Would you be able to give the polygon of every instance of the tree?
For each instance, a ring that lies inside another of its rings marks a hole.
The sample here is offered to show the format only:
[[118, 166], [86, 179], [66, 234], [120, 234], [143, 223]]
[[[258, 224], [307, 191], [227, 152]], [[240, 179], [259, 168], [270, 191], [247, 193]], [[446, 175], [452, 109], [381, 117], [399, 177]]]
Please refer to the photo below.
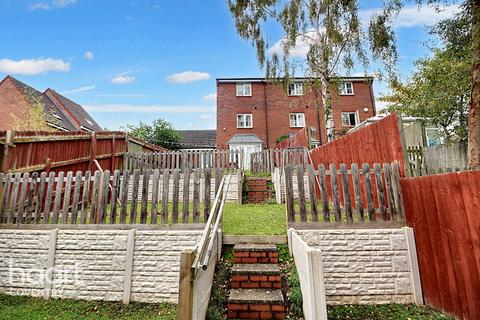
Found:
[[[309, 1], [299, 0], [280, 1], [276, 0], [228, 0], [229, 7], [235, 21], [237, 31], [242, 38], [250, 40], [257, 50], [257, 58], [261, 67], [266, 69], [267, 78], [274, 80], [283, 80], [287, 85], [294, 74], [295, 67], [302, 66], [308, 84], [315, 96], [321, 98], [322, 106], [317, 99], [316, 108], [323, 108], [328, 136], [331, 141], [334, 136], [333, 116], [331, 109], [331, 89], [330, 80], [337, 77], [340, 72], [349, 72], [359, 63], [366, 69], [370, 61], [374, 60], [384, 66], [385, 71], [391, 72], [397, 58], [394, 35], [391, 25], [392, 20], [401, 7], [400, 0], [386, 0], [383, 10], [374, 15], [369, 22], [368, 32], [365, 32], [358, 16], [358, 0], [313, 0]], [[285, 36], [282, 42], [282, 55], [274, 54], [270, 56], [266, 54], [268, 46], [265, 29], [272, 22], [280, 26]], [[308, 53], [304, 59], [295, 59], [292, 55], [292, 50], [299, 42], [308, 45]], [[371, 54], [371, 60], [367, 54], [368, 50]]]
[[170, 149], [175, 150], [179, 148], [180, 135], [173, 127], [171, 123], [159, 117], [150, 124], [141, 122], [137, 125], [127, 125], [127, 131], [133, 136], [145, 140], [150, 143], [164, 147]]
[[24, 115], [19, 117], [15, 114], [11, 113], [12, 121], [12, 129], [15, 130], [38, 131], [53, 131], [53, 128], [48, 125], [47, 121], [47, 117], [45, 113], [45, 106], [41, 101], [33, 92], [27, 91], [25, 94], [27, 99], [30, 103], [30, 107], [26, 110]]

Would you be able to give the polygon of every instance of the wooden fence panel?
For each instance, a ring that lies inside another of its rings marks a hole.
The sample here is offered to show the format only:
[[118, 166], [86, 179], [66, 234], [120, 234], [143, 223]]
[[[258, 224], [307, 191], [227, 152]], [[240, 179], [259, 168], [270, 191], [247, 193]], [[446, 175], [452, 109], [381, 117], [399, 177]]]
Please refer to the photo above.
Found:
[[401, 179], [400, 183], [403, 192], [407, 224], [414, 228], [424, 299], [426, 304], [461, 319], [480, 319], [480, 215], [478, 214], [480, 206], [480, 171], [468, 171], [470, 172], [452, 173], [405, 179]]

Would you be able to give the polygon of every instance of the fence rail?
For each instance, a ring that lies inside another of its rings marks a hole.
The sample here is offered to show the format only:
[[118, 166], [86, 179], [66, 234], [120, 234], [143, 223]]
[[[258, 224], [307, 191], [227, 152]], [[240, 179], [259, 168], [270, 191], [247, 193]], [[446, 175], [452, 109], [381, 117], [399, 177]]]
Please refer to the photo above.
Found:
[[243, 169], [243, 152], [236, 150], [186, 150], [184, 151], [152, 152], [153, 153], [128, 153], [125, 158], [125, 164], [127, 169], [131, 171], [138, 169], [142, 172], [145, 170], [159, 169], [163, 170], [168, 169], [168, 170], [181, 169], [182, 173], [186, 167], [204, 169], [208, 167], [212, 168], [233, 169]]
[[[172, 171], [165, 170], [161, 176], [159, 169], [150, 171], [146, 170], [142, 180], [140, 170], [136, 169], [132, 175], [127, 169], [123, 173], [116, 169], [112, 174], [108, 171], [67, 172], [34, 173], [0, 174], [1, 187], [0, 200], [0, 223], [15, 224], [105, 224], [128, 223], [133, 224], [180, 223], [198, 223], [207, 220], [211, 205], [211, 192], [213, 186], [216, 191], [224, 171], [220, 168], [213, 169], [207, 168], [205, 170], [197, 169], [183, 171], [183, 184], [179, 168]], [[203, 199], [201, 199], [200, 181], [203, 174], [204, 182]], [[190, 190], [191, 185], [190, 180], [193, 179], [193, 194]], [[215, 187], [211, 184], [213, 174], [215, 178]], [[183, 195], [180, 199], [180, 188], [182, 184]], [[173, 192], [168, 191], [173, 187]]]
[[[285, 197], [288, 222], [295, 222], [299, 213], [301, 222], [316, 222], [320, 221], [327, 222], [333, 221], [339, 223], [345, 222], [349, 223], [382, 220], [386, 221], [395, 220], [404, 220], [404, 209], [400, 183], [400, 169], [397, 162], [391, 164], [386, 163], [382, 166], [376, 162], [371, 169], [369, 164], [363, 164], [361, 169], [355, 162], [349, 170], [346, 164], [341, 164], [339, 170], [332, 163], [327, 170], [323, 164], [319, 165], [317, 172], [311, 164], [305, 171], [301, 165], [295, 167], [288, 165], [285, 169]], [[298, 202], [294, 197], [293, 175], [296, 175]], [[307, 176], [308, 194], [307, 196], [304, 178], [305, 172]], [[307, 199], [310, 204], [307, 209]]]

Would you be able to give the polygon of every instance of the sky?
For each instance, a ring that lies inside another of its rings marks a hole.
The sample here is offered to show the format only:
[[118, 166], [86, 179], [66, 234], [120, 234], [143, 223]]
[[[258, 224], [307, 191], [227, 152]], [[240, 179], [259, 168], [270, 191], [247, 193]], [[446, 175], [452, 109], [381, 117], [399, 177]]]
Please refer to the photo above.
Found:
[[[230, 77], [261, 77], [266, 73], [258, 67], [255, 47], [238, 36], [225, 0], [138, 0], [134, 1], [112, 0], [0, 0], [0, 78], [10, 75], [42, 91], [50, 87], [83, 106], [101, 126], [111, 130], [122, 129], [125, 125], [151, 121], [160, 117], [169, 121], [178, 129], [215, 129], [216, 87], [215, 78]], [[414, 61], [430, 53], [425, 44], [432, 38], [428, 33], [428, 27], [458, 11], [458, 6], [454, 4], [442, 6], [442, 12], [427, 6], [418, 7], [414, 4], [405, 6], [395, 22], [399, 55], [398, 71], [405, 80], [414, 71]], [[360, 16], [366, 19], [380, 7], [380, 1], [362, 1], [360, 3]], [[271, 51], [278, 47], [283, 35], [273, 26], [268, 35], [272, 44]], [[386, 83], [375, 81], [374, 91], [376, 99], [389, 91]], [[300, 56], [305, 50], [300, 44], [296, 51]]]

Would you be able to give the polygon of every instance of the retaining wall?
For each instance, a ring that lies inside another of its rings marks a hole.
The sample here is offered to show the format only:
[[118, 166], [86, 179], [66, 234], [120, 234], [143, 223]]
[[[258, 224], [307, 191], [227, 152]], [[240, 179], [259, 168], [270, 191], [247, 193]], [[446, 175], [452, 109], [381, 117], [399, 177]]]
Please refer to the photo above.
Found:
[[130, 301], [178, 303], [179, 273], [180, 252], [185, 249], [193, 249], [199, 240], [202, 230], [81, 230], [34, 230], [0, 229], [0, 292], [15, 295], [26, 295], [61, 298], [69, 298], [91, 300]]

